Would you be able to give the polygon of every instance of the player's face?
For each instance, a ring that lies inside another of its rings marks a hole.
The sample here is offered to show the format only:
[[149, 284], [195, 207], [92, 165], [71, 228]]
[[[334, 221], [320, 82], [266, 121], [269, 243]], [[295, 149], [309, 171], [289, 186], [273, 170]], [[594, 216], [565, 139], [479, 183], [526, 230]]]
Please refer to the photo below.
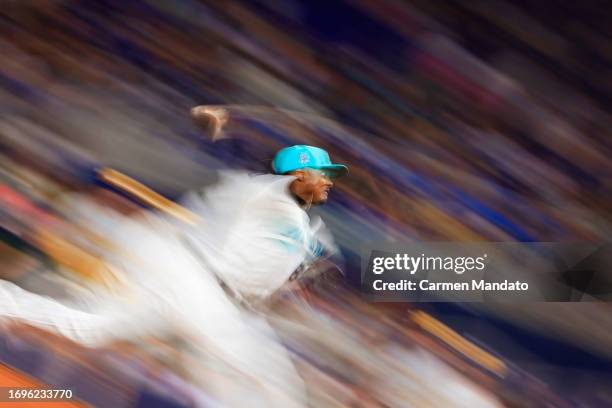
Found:
[[304, 169], [306, 170], [296, 171], [295, 174], [298, 178], [292, 186], [292, 191], [306, 203], [315, 204], [322, 204], [327, 201], [329, 192], [333, 186], [331, 179], [328, 174], [323, 171], [314, 169]]
[[306, 173], [310, 174], [313, 194], [313, 204], [322, 204], [327, 201], [329, 192], [333, 188], [333, 183], [329, 175], [322, 171], [318, 170], [310, 170]]

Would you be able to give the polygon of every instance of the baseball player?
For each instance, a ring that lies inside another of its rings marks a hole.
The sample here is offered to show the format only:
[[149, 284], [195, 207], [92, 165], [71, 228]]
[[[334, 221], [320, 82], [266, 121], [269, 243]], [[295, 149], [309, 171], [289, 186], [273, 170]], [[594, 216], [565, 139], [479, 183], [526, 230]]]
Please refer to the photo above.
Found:
[[[252, 175], [238, 172], [221, 174], [220, 182], [202, 193], [190, 193], [182, 203], [197, 216], [191, 226], [157, 212], [144, 212], [137, 217], [116, 219], [118, 227], [114, 240], [130, 252], [109, 256], [108, 262], [120, 268], [128, 279], [112, 296], [101, 296], [90, 310], [80, 310], [26, 291], [6, 281], [0, 281], [0, 314], [22, 320], [32, 325], [55, 331], [79, 343], [90, 346], [100, 346], [118, 340], [132, 340], [179, 333], [188, 339], [195, 357], [186, 368], [193, 380], [211, 393], [221, 406], [302, 406], [307, 404], [303, 385], [285, 350], [263, 316], [256, 312], [256, 305], [270, 296], [306, 265], [325, 255], [336, 251], [333, 241], [320, 219], [310, 220], [307, 211], [311, 206], [326, 203], [334, 179], [348, 174], [347, 166], [332, 163], [326, 151], [317, 147], [298, 145], [280, 150], [273, 159], [274, 174]], [[213, 376], [202, 376], [204, 372], [214, 372]]]

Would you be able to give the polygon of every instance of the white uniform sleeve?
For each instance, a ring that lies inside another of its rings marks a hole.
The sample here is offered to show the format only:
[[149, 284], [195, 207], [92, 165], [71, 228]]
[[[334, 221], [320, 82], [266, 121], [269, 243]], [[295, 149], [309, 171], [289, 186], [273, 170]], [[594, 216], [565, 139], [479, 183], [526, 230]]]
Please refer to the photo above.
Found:
[[197, 242], [198, 249], [218, 276], [236, 291], [247, 296], [265, 297], [280, 287], [309, 255], [309, 246], [312, 236], [307, 215], [291, 198], [287, 192], [287, 186], [292, 178], [275, 176], [261, 176], [253, 177], [243, 174], [224, 174], [220, 184], [209, 189], [203, 198], [192, 195], [184, 203], [203, 218], [202, 224], [188, 234]]

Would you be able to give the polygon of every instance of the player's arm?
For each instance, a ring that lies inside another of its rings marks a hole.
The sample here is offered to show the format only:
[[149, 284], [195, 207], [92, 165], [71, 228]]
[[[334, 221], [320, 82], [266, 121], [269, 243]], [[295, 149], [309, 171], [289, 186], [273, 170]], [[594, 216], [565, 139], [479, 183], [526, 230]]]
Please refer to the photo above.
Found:
[[223, 108], [204, 105], [198, 106], [191, 109], [191, 117], [195, 122], [206, 134], [211, 140], [215, 141], [223, 137], [223, 129], [229, 119], [229, 114], [227, 110]]

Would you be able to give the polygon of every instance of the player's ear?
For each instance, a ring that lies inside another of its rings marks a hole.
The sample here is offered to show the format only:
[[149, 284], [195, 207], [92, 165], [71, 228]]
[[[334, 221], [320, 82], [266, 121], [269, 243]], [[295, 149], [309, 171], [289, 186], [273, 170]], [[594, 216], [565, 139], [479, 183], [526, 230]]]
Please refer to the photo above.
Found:
[[301, 170], [295, 170], [297, 171], [293, 171], [291, 174], [296, 177], [298, 181], [304, 181], [305, 176], [305, 172]]

